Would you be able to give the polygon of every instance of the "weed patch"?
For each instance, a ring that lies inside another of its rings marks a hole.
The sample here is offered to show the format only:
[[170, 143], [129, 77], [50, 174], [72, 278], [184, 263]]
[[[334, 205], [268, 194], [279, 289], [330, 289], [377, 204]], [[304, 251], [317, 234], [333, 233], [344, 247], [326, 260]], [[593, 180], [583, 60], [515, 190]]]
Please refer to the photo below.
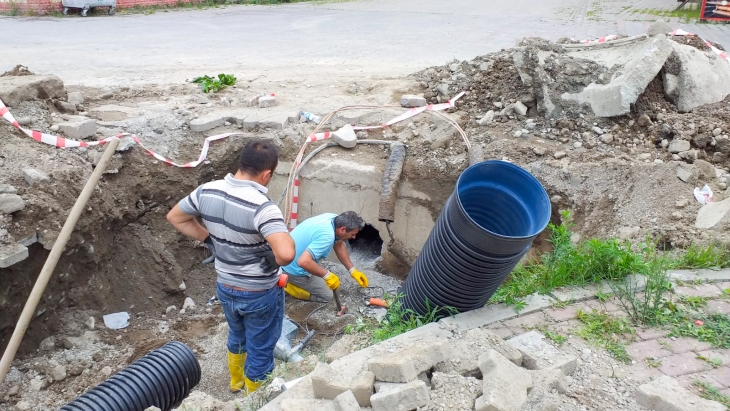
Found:
[[705, 382], [697, 380], [694, 384], [700, 391], [700, 396], [706, 399], [716, 401], [720, 403], [726, 407], [730, 409], [730, 397], [722, 393], [711, 385]]
[[730, 348], [730, 317], [724, 314], [703, 315], [695, 318], [682, 311], [679, 311], [666, 318], [670, 331], [670, 336], [683, 337], [691, 337], [703, 342], [707, 342], [716, 348]]
[[618, 317], [614, 317], [604, 312], [598, 312], [596, 309], [591, 312], [586, 312], [579, 310], [577, 317], [582, 324], [577, 333], [578, 335], [594, 345], [604, 348], [616, 359], [625, 363], [630, 363], [631, 359], [626, 350], [625, 341], [633, 338], [634, 331], [629, 325], [627, 319]]
[[553, 331], [549, 329], [545, 326], [542, 326], [537, 328], [545, 337], [554, 342], [556, 345], [561, 346], [567, 341], [567, 338], [561, 334]]

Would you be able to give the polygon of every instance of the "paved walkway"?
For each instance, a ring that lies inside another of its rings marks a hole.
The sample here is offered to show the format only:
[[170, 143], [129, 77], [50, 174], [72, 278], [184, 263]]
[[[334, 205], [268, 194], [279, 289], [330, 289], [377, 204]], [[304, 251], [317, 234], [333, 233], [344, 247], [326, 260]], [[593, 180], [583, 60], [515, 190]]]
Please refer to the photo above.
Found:
[[[270, 80], [325, 82], [345, 79], [401, 76], [431, 65], [440, 65], [453, 58], [466, 59], [513, 46], [523, 36], [540, 36], [555, 40], [561, 37], [594, 38], [617, 33], [632, 35], [643, 33], [656, 14], [628, 13], [635, 10], [676, 7], [675, 2], [663, 0], [611, 0], [598, 2], [590, 0], [561, 0], [496, 2], [479, 0], [374, 0], [323, 4], [299, 4], [279, 6], [233, 6], [203, 10], [159, 11], [153, 14], [55, 18], [28, 18], [0, 17], [0, 71], [8, 70], [17, 64], [25, 64], [34, 72], [59, 74], [67, 83], [90, 85], [177, 82], [205, 73], [235, 72], [242, 78], [252, 79], [263, 74]], [[709, 39], [730, 45], [730, 33], [723, 24], [679, 24], [682, 28], [700, 33]]]
[[[634, 342], [630, 343], [626, 348], [633, 361], [627, 376], [641, 383], [663, 374], [676, 378], [683, 386], [690, 387], [697, 380], [705, 381], [730, 396], [730, 349], [713, 349], [710, 344], [691, 338], [668, 338], [666, 330], [635, 328]], [[546, 327], [550, 330], [565, 336], [575, 332], [581, 324], [576, 318], [579, 309], [589, 313], [594, 309], [618, 316], [625, 314], [615, 302], [609, 301], [600, 304], [596, 299], [571, 305], [565, 308], [551, 308], [516, 318], [492, 324], [486, 328], [506, 339], [522, 333], [529, 329]], [[709, 298], [706, 313], [730, 314], [730, 300], [725, 290], [730, 289], [730, 281], [720, 283], [709, 283], [692, 286], [680, 286], [674, 288], [676, 295]], [[710, 363], [715, 360], [715, 365]]]

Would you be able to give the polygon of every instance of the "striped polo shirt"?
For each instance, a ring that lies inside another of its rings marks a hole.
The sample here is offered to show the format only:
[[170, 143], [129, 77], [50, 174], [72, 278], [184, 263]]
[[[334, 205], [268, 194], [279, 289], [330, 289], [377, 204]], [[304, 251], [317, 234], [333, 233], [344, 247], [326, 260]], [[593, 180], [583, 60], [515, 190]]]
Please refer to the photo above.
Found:
[[216, 253], [215, 268], [217, 272], [217, 282], [252, 290], [266, 290], [276, 285], [279, 277], [279, 269], [266, 272], [260, 267], [260, 259], [251, 254], [265, 249], [267, 245], [265, 237], [277, 233], [288, 233], [282, 213], [278, 207], [266, 197], [267, 188], [253, 181], [235, 179], [231, 173], [223, 179], [203, 184], [177, 204], [187, 214], [201, 217], [210, 234]]

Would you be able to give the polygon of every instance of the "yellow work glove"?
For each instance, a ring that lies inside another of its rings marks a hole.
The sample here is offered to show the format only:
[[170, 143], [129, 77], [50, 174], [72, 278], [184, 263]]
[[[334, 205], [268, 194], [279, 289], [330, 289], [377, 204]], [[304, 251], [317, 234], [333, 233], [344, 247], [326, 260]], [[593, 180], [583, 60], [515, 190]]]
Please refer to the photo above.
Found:
[[327, 272], [329, 273], [323, 277], [324, 280], [329, 289], [334, 290], [338, 289], [340, 285], [340, 281], [338, 277], [338, 276], [331, 272]]
[[349, 271], [351, 276], [360, 286], [361, 287], [368, 287], [368, 279], [366, 275], [354, 267], [352, 267]]

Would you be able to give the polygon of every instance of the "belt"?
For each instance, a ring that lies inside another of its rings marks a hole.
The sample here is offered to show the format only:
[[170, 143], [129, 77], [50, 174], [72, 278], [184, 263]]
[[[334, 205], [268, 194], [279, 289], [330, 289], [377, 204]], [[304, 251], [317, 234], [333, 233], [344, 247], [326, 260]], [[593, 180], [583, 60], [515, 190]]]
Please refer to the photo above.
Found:
[[233, 286], [227, 284], [219, 283], [221, 285], [225, 288], [236, 291], [253, 292], [258, 292], [269, 291], [267, 290], [255, 290], [247, 289], [239, 287]]

